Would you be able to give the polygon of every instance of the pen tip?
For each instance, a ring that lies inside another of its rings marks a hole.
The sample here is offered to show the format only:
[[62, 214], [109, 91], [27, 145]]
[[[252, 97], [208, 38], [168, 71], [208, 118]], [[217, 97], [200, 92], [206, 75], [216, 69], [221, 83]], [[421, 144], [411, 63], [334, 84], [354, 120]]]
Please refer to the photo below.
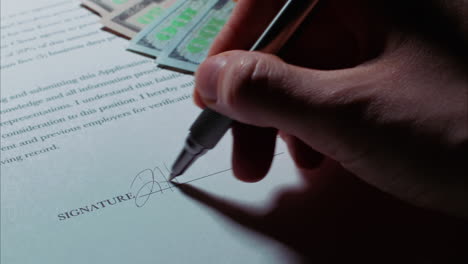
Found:
[[172, 171], [169, 176], [168, 180], [171, 181], [176, 177], [178, 176], [174, 173]]

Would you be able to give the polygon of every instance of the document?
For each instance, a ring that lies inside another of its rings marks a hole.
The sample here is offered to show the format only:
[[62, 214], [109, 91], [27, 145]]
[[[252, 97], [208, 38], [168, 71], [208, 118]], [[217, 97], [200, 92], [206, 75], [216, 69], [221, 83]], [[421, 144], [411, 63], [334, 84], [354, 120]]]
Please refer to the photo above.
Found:
[[[167, 180], [169, 168], [182, 147], [190, 125], [200, 111], [192, 102], [193, 77], [157, 68], [153, 60], [127, 51], [128, 41], [101, 30], [98, 17], [81, 7], [79, 0], [1, 0], [1, 92], [0, 96], [1, 172], [1, 264], [57, 263], [295, 263], [294, 255], [278, 243], [244, 228], [211, 209], [187, 196]], [[217, 147], [199, 160], [186, 174], [178, 179], [211, 194], [260, 212], [268, 209], [278, 190], [299, 183], [293, 164], [282, 145], [278, 146], [273, 168], [265, 180], [255, 184], [242, 183], [233, 177], [230, 163], [232, 143], [229, 132]]]

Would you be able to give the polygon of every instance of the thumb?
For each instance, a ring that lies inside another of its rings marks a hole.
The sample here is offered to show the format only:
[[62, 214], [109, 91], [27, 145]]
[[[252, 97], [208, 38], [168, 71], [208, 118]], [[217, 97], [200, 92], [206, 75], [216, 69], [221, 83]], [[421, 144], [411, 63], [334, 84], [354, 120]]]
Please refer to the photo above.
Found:
[[[318, 151], [334, 159], [341, 161], [349, 156], [351, 149], [342, 147], [347, 143], [355, 141], [342, 133], [347, 125], [351, 125], [346, 109], [363, 91], [351, 94], [349, 87], [358, 87], [365, 85], [360, 77], [360, 70], [322, 71], [303, 68], [287, 64], [275, 56], [256, 52], [236, 51], [229, 51], [209, 58], [201, 64], [196, 74], [195, 97], [197, 101], [214, 110], [242, 123], [263, 127], [273, 127], [296, 136]], [[340, 155], [343, 150], [344, 156]]]

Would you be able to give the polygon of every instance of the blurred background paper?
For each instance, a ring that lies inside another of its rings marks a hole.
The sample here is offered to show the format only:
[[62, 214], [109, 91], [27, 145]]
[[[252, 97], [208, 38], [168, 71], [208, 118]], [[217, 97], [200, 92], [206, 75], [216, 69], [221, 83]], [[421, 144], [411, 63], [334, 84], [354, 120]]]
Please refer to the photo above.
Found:
[[[124, 51], [127, 41], [99, 29], [99, 17], [80, 7], [80, 1], [40, 0], [36, 1], [2, 0], [1, 9], [1, 264], [49, 263], [291, 263], [296, 260], [287, 250], [277, 243], [245, 229], [188, 197], [166, 182], [167, 170], [181, 148], [189, 126], [200, 110], [193, 105], [191, 97], [193, 86], [193, 77], [157, 68], [152, 60]], [[264, 181], [256, 184], [244, 184], [235, 179], [230, 170], [231, 141], [228, 135], [216, 149], [208, 154], [180, 179], [209, 193], [262, 213], [274, 201], [276, 192], [284, 187], [297, 184], [293, 165], [283, 145], [278, 146], [273, 170]]]

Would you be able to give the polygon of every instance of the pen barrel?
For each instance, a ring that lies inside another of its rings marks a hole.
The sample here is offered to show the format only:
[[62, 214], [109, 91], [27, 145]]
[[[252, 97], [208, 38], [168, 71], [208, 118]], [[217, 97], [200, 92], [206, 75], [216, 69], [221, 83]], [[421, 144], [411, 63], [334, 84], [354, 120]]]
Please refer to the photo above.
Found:
[[250, 51], [261, 51], [267, 53], [276, 54], [294, 33], [318, 2], [318, 0], [288, 0], [260, 37], [255, 44], [251, 47]]
[[190, 129], [190, 138], [195, 142], [200, 145], [204, 146], [207, 149], [213, 149], [230, 127], [233, 121], [229, 118], [218, 113], [206, 107], [201, 113], [192, 125]]

